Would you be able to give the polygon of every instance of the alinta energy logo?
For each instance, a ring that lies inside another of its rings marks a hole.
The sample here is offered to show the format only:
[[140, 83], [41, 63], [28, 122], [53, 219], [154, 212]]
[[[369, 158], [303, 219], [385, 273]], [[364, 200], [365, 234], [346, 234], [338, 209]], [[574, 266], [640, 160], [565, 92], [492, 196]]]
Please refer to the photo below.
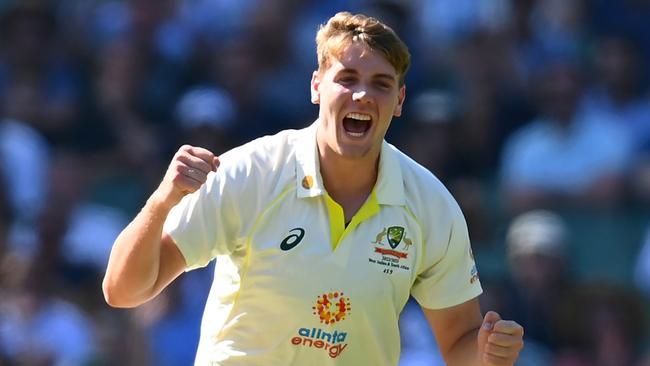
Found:
[[333, 324], [345, 319], [346, 316], [351, 310], [349, 298], [343, 296], [343, 293], [335, 292], [321, 295], [317, 297], [316, 305], [312, 307], [314, 315], [318, 315], [321, 323], [329, 324]]
[[317, 328], [299, 328], [296, 336], [291, 339], [291, 343], [296, 346], [302, 346], [311, 347], [325, 350], [331, 359], [339, 356], [347, 346], [345, 342], [347, 337], [347, 333], [336, 330], [332, 330], [331, 326], [344, 320], [350, 315], [351, 309], [351, 304], [350, 299], [341, 292], [330, 292], [318, 296], [312, 309], [314, 315], [318, 316], [319, 321], [324, 324], [330, 326], [328, 330]]

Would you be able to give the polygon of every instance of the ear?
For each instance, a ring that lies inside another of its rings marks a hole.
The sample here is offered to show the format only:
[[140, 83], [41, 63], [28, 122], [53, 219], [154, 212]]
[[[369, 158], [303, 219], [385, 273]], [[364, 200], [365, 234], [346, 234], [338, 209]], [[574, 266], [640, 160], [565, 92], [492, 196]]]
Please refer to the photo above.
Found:
[[402, 113], [402, 109], [405, 98], [405, 94], [406, 86], [402, 85], [399, 90], [398, 101], [393, 114], [396, 117], [400, 117]]
[[320, 102], [320, 93], [319, 89], [320, 83], [320, 75], [318, 71], [314, 71], [312, 75], [311, 84], [311, 102], [314, 104], [319, 104]]

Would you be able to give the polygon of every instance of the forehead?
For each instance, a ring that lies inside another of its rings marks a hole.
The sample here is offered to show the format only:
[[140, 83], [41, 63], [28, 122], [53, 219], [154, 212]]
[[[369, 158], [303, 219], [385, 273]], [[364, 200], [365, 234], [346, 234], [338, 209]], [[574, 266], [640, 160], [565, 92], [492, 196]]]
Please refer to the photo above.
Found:
[[388, 75], [397, 79], [397, 72], [394, 66], [379, 52], [365, 45], [358, 43], [353, 43], [342, 50], [338, 57], [332, 55], [330, 61], [330, 66], [327, 70], [332, 72], [347, 71], [365, 74], [379, 74]]

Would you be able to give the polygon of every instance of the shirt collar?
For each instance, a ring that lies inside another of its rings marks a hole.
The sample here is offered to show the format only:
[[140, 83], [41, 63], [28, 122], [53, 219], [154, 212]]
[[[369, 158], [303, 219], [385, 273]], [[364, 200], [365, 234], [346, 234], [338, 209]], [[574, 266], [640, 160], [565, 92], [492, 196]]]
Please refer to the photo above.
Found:
[[382, 144], [382, 149], [380, 157], [378, 177], [375, 189], [379, 204], [394, 205], [405, 205], [406, 203], [403, 178], [401, 166], [398, 155], [399, 153], [395, 147], [384, 140]]
[[[306, 128], [300, 131], [296, 145], [296, 182], [297, 194], [299, 198], [314, 197], [324, 194], [325, 190], [321, 174], [316, 141], [316, 133], [318, 125], [318, 120]], [[395, 147], [383, 140], [379, 166], [378, 177], [374, 189], [379, 204], [394, 205], [405, 205], [405, 198], [402, 171], [398, 158], [398, 153]]]
[[306, 128], [300, 131], [296, 142], [296, 186], [298, 198], [313, 197], [321, 195], [325, 192], [320, 170], [318, 155], [318, 150], [316, 142], [316, 135], [318, 120]]

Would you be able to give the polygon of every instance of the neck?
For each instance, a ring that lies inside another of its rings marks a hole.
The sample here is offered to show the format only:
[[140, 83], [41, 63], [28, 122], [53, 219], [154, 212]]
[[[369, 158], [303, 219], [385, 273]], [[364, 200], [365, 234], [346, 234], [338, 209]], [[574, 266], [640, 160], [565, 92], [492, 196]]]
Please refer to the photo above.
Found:
[[325, 187], [330, 194], [335, 194], [338, 192], [356, 192], [369, 194], [374, 186], [377, 178], [378, 166], [378, 156], [373, 161], [367, 162], [347, 161], [343, 159], [325, 159], [321, 158], [321, 174], [323, 178]]
[[341, 205], [345, 212], [346, 220], [350, 219], [363, 204], [371, 193], [377, 180], [378, 172], [379, 152], [360, 158], [349, 158], [343, 157], [333, 152], [319, 147], [320, 170], [325, 188], [332, 199]]

